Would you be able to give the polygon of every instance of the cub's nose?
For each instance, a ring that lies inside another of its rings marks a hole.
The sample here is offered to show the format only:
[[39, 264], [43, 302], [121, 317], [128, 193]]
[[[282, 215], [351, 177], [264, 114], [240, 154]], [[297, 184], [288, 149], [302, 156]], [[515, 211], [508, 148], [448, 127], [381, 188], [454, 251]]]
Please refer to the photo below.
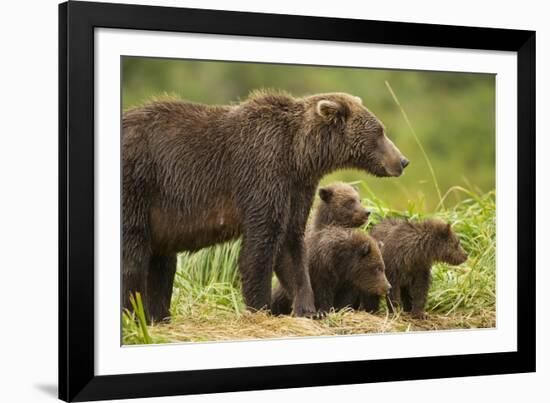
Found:
[[401, 160], [401, 165], [403, 169], [407, 167], [409, 164], [410, 163], [409, 160], [403, 157]]
[[371, 212], [370, 210], [365, 208], [365, 214], [367, 218], [370, 216]]

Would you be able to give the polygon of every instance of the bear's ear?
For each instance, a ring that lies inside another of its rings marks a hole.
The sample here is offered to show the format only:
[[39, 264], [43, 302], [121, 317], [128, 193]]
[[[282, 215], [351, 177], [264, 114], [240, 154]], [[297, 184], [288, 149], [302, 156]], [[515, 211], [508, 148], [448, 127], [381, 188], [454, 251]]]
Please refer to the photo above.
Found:
[[450, 223], [446, 223], [444, 226], [440, 226], [437, 232], [442, 239], [448, 239], [452, 232], [452, 227]]
[[319, 195], [321, 199], [323, 201], [328, 203], [332, 197], [333, 193], [333, 192], [331, 189], [327, 188], [320, 188], [319, 191]]
[[361, 255], [366, 256], [370, 253], [370, 244], [368, 243], [364, 243], [366, 244], [362, 245], [360, 251]]
[[324, 100], [319, 100], [316, 107], [317, 114], [323, 118], [327, 123], [336, 123], [344, 120], [346, 116], [346, 110], [345, 106], [340, 103], [334, 101]]
[[385, 244], [381, 241], [378, 241], [378, 246], [381, 251], [383, 247], [384, 245]]
[[355, 98], [359, 104], [362, 104], [362, 99], [360, 97], [356, 96], [355, 97]]

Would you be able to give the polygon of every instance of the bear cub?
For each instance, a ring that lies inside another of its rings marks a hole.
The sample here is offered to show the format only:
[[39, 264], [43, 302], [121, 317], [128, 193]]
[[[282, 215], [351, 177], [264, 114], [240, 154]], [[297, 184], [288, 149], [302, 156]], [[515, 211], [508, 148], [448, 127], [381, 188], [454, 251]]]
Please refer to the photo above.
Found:
[[311, 283], [314, 294], [315, 305], [319, 312], [325, 313], [336, 306], [336, 298], [343, 291], [350, 289], [357, 289], [364, 293], [381, 296], [386, 295], [391, 287], [385, 274], [385, 266], [377, 241], [363, 231], [333, 226], [329, 226], [313, 234], [311, 238], [306, 241], [308, 246], [308, 264]]
[[356, 188], [348, 184], [338, 182], [319, 189], [319, 196], [321, 200], [314, 213], [312, 223], [307, 230], [312, 231], [319, 230], [328, 226], [336, 226], [344, 228], [354, 228], [359, 227], [367, 223], [370, 214], [369, 210], [364, 208], [361, 204], [359, 194]]
[[[457, 266], [467, 260], [467, 254], [461, 246], [458, 238], [452, 229], [450, 224], [437, 219], [429, 219], [419, 222], [411, 222], [406, 220], [386, 219], [373, 227], [370, 233], [373, 237], [383, 243], [382, 254], [386, 268], [386, 273], [392, 287], [388, 297], [388, 306], [391, 312], [398, 305], [402, 306], [403, 310], [410, 313], [415, 319], [426, 319], [425, 307], [431, 280], [431, 268], [434, 262], [442, 262]], [[370, 292], [362, 295], [362, 306], [368, 311], [377, 311], [379, 303], [379, 297]]]
[[[314, 213], [312, 221], [307, 228], [305, 240], [306, 250], [306, 262], [314, 295], [316, 309], [323, 315], [335, 306], [335, 299], [343, 291], [351, 288], [378, 295], [384, 295], [388, 292], [390, 285], [384, 273], [385, 269], [378, 243], [373, 238], [362, 231], [353, 229], [367, 223], [370, 212], [361, 205], [357, 190], [351, 186], [343, 183], [336, 183], [319, 190], [320, 202]], [[271, 310], [273, 314], [291, 314], [291, 301], [280, 284], [273, 294]]]

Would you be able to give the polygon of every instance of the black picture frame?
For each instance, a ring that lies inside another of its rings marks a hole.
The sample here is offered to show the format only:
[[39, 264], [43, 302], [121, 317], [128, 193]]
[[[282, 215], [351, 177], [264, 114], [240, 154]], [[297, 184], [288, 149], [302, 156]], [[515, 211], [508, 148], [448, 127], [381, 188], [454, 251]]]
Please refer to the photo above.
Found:
[[[299, 387], [527, 372], [535, 371], [535, 32], [516, 30], [327, 18], [116, 4], [79, 2], [59, 4], [59, 398], [68, 401], [81, 401]], [[332, 41], [509, 51], [517, 52], [518, 171], [517, 276], [518, 315], [517, 352], [496, 353], [291, 365], [96, 376], [94, 369], [94, 28], [112, 28]]]

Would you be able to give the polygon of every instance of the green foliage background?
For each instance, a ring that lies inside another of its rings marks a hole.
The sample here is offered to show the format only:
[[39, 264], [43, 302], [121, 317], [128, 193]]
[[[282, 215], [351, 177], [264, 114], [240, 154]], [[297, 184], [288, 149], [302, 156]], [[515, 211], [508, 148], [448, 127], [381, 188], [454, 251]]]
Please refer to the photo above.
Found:
[[[404, 119], [385, 85], [385, 81], [389, 82], [406, 112], [433, 165], [442, 193], [459, 184], [482, 194], [495, 188], [495, 77], [491, 74], [481, 74], [306, 66], [162, 59], [135, 57], [124, 57], [123, 62], [123, 109], [140, 105], [155, 97], [168, 94], [192, 101], [209, 104], [226, 104], [245, 99], [250, 91], [260, 88], [273, 88], [285, 90], [296, 96], [327, 92], [347, 92], [361, 97], [364, 104], [384, 122], [389, 136], [412, 163], [399, 179], [376, 179], [358, 171], [339, 171], [323, 179], [323, 184], [337, 180], [350, 181], [364, 180], [378, 197], [396, 209], [410, 208], [412, 202], [417, 210], [428, 212], [434, 210], [439, 201], [428, 167]], [[457, 191], [445, 200], [447, 207], [459, 201], [465, 196]]]

